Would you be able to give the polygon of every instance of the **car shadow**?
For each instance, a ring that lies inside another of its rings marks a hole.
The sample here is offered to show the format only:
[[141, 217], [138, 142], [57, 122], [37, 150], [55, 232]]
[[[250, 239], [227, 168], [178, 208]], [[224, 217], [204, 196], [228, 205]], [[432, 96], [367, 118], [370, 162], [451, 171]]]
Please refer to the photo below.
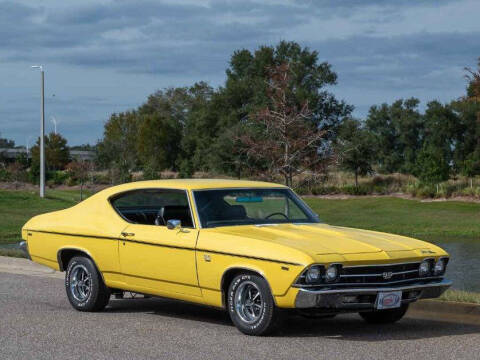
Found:
[[[365, 323], [357, 314], [343, 314], [331, 319], [311, 319], [300, 316], [293, 312], [285, 316], [280, 329], [271, 336], [288, 338], [311, 337], [325, 337], [340, 340], [359, 341], [363, 342], [368, 341], [374, 342], [388, 340], [412, 340], [457, 335], [476, 334], [480, 333], [480, 326], [430, 319], [421, 319], [407, 316], [396, 324], [374, 325]], [[223, 326], [234, 327], [226, 311], [215, 308], [173, 300], [157, 298], [112, 300], [106, 309], [105, 313], [131, 313], [136, 312], [186, 320], [210, 323]]]
[[220, 309], [185, 302], [177, 300], [173, 300], [160, 298], [149, 298], [132, 299], [111, 300], [104, 312], [127, 313], [138, 312], [164, 316], [172, 318], [176, 318], [217, 324], [227, 326], [233, 326], [227, 313]]
[[356, 314], [343, 314], [331, 319], [308, 319], [296, 316], [289, 317], [284, 321], [284, 325], [277, 334], [277, 336], [284, 337], [327, 337], [342, 340], [370, 342], [389, 340], [413, 340], [457, 335], [476, 334], [480, 333], [480, 326], [428, 319], [419, 319], [407, 316], [399, 322], [392, 324], [375, 325], [366, 323]]

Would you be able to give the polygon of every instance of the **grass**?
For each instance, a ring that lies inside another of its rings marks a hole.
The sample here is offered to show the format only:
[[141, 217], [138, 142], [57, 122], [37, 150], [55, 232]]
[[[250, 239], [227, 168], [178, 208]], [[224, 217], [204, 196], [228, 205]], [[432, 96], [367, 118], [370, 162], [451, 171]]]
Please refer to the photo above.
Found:
[[442, 295], [438, 300], [445, 301], [468, 303], [480, 304], [480, 293], [476, 293], [458, 290], [453, 290], [449, 289], [443, 294]]
[[72, 206], [80, 201], [80, 196], [79, 191], [65, 191], [48, 190], [44, 199], [39, 198], [38, 193], [31, 191], [0, 191], [0, 243], [12, 243], [21, 241], [21, 237], [20, 230], [27, 220], [36, 215], [47, 212], [61, 209]]
[[26, 258], [26, 254], [22, 251], [18, 249], [4, 249], [0, 248], [0, 256], [14, 257], [19, 258]]
[[373, 230], [411, 236], [433, 241], [437, 237], [442, 237], [447, 239], [462, 238], [480, 238], [480, 204], [464, 202], [425, 202], [396, 198], [383, 197], [379, 198], [370, 197], [341, 200], [310, 198], [305, 199], [314, 211], [319, 214], [320, 218], [329, 224]]
[[[480, 204], [464, 202], [424, 202], [395, 198], [382, 197], [380, 198], [370, 197], [341, 200], [323, 199], [309, 197], [305, 199], [315, 212], [319, 214], [321, 219], [330, 224], [367, 229], [417, 237], [432, 241], [437, 237], [448, 238], [480, 238]], [[62, 209], [73, 205], [80, 201], [79, 191], [73, 190], [48, 190], [46, 199], [40, 199], [35, 191], [0, 191], [0, 243], [12, 243], [20, 241], [20, 230], [24, 223], [33, 216], [42, 213]]]

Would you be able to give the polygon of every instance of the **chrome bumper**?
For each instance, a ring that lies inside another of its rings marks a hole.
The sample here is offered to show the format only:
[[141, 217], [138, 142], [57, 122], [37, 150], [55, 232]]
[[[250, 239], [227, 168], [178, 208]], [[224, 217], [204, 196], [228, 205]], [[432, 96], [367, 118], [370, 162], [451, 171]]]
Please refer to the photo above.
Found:
[[19, 244], [19, 249], [23, 251], [26, 254], [27, 258], [31, 260], [31, 258], [29, 254], [28, 247], [28, 245], [26, 241], [21, 241]]
[[300, 289], [295, 300], [295, 307], [304, 309], [309, 308], [321, 308], [334, 310], [355, 310], [370, 309], [374, 308], [377, 295], [380, 292], [403, 291], [402, 303], [408, 303], [425, 298], [435, 298], [440, 296], [452, 283], [451, 281], [444, 279], [440, 281], [427, 283], [418, 283], [406, 285], [386, 287], [362, 288], [336, 289], [322, 289], [318, 290]]

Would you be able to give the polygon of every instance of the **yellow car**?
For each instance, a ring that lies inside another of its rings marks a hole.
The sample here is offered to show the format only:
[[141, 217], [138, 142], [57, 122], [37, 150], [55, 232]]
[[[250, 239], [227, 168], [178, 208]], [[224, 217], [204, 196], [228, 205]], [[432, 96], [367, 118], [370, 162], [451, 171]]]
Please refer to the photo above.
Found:
[[66, 271], [65, 283], [68, 299], [74, 308], [81, 311], [99, 311], [107, 305], [112, 294], [121, 297], [124, 291], [178, 299], [227, 309], [235, 326], [244, 333], [252, 335], [266, 334], [274, 328], [280, 315], [286, 313], [286, 309], [295, 309], [306, 316], [332, 316], [344, 312], [358, 312], [367, 321], [373, 323], [395, 322], [404, 315], [410, 303], [422, 298], [437, 297], [450, 286], [451, 282], [443, 278], [449, 258], [447, 253], [439, 247], [416, 239], [383, 233], [327, 225], [288, 187], [272, 183], [228, 180], [183, 179], [136, 182], [108, 188], [70, 208], [37, 216], [28, 221], [22, 229], [23, 245], [32, 260], [60, 271]]

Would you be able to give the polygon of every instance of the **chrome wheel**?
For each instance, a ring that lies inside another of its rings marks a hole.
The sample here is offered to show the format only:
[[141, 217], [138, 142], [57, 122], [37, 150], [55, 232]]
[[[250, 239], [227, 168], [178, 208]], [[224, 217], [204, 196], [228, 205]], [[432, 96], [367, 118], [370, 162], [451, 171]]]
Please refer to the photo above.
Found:
[[264, 307], [264, 301], [261, 293], [258, 287], [254, 282], [250, 281], [245, 281], [240, 284], [235, 293], [234, 304], [235, 311], [237, 315], [241, 318], [241, 320], [249, 324], [253, 323], [259, 320], [263, 311]]
[[81, 302], [85, 301], [89, 297], [91, 293], [92, 281], [91, 275], [85, 266], [81, 264], [76, 264], [73, 268], [70, 273], [70, 291], [73, 296], [77, 301]]

